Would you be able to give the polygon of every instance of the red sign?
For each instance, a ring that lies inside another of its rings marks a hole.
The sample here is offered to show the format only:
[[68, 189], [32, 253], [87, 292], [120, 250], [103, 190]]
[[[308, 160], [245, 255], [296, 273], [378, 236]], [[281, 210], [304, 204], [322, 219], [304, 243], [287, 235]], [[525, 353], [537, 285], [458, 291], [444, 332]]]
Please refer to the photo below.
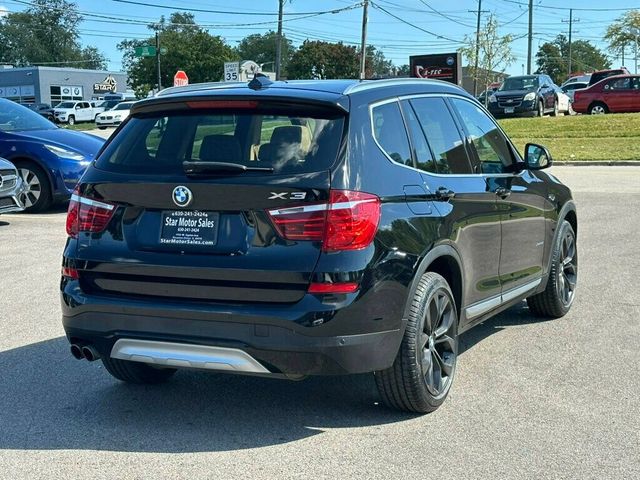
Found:
[[187, 74], [183, 71], [182, 70], [178, 70], [174, 76], [174, 86], [184, 86], [188, 85], [189, 82]]

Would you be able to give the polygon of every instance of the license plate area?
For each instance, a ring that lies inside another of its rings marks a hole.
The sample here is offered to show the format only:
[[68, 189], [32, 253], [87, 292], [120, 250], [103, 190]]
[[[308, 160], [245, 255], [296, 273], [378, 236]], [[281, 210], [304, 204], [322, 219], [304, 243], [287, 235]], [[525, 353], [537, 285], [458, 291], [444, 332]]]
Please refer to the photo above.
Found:
[[190, 210], [183, 211], [162, 211], [161, 224], [159, 243], [162, 245], [173, 246], [214, 246], [217, 244], [220, 219], [220, 214], [217, 212], [210, 212]]
[[503, 110], [505, 110], [505, 113], [514, 113], [514, 107], [507, 107]]

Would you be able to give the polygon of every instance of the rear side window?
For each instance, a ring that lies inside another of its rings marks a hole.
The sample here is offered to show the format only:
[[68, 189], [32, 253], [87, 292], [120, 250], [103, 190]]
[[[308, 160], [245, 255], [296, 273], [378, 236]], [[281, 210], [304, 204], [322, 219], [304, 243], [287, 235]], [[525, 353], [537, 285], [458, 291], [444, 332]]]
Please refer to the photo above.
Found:
[[413, 151], [416, 161], [416, 167], [421, 170], [434, 173], [437, 172], [433, 157], [417, 117], [413, 109], [406, 99], [402, 103], [402, 108], [404, 113], [408, 131], [410, 135]]
[[190, 161], [234, 163], [249, 166], [274, 168], [274, 173], [306, 173], [329, 169], [336, 160], [342, 139], [345, 120], [344, 113], [332, 109], [292, 106], [269, 107], [265, 105], [255, 109], [194, 110], [174, 111], [161, 115], [143, 114], [129, 120], [96, 162], [96, 168], [125, 173], [183, 173], [182, 161]]
[[373, 131], [375, 138], [380, 146], [386, 154], [396, 162], [409, 166], [413, 166], [408, 139], [399, 105], [396, 101], [374, 107], [372, 111]]
[[441, 174], [465, 174], [472, 173], [471, 167], [462, 138], [447, 106], [442, 98], [432, 97], [424, 97], [410, 100], [428, 142], [435, 157], [437, 172]]

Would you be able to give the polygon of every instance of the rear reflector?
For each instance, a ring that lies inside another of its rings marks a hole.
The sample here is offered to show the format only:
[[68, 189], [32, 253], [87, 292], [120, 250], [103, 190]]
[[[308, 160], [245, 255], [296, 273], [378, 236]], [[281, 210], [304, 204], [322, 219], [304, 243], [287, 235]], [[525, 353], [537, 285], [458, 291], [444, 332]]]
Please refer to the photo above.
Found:
[[189, 108], [196, 109], [252, 109], [258, 107], [258, 101], [236, 100], [207, 100], [205, 101], [190, 101], [186, 103]]
[[341, 282], [337, 283], [311, 283], [308, 289], [308, 293], [317, 294], [341, 294], [352, 293], [358, 290], [358, 284], [354, 282]]
[[313, 204], [269, 210], [270, 215], [279, 234], [285, 239], [294, 240], [322, 241], [324, 251], [332, 251], [355, 250], [365, 248], [372, 242], [376, 232], [380, 218], [380, 201], [378, 197], [369, 193], [341, 190], [330, 190], [329, 203]]
[[115, 211], [115, 205], [108, 203], [81, 196], [77, 192], [72, 195], [69, 205], [66, 226], [67, 235], [76, 238], [79, 232], [88, 232], [95, 233], [103, 231], [111, 219]]
[[62, 267], [62, 276], [65, 277], [73, 279], [79, 279], [79, 273], [77, 269], [69, 267]]

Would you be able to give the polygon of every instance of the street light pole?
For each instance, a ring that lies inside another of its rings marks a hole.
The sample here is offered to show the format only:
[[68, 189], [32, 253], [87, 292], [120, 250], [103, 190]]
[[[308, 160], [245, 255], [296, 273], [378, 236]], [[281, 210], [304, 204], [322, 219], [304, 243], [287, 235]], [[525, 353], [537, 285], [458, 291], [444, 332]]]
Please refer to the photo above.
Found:
[[276, 38], [275, 73], [276, 80], [280, 80], [281, 74], [281, 68], [282, 46], [282, 25], [284, 4], [284, 0], [279, 0], [278, 20], [278, 24]]
[[162, 88], [161, 83], [161, 75], [160, 54], [160, 50], [159, 35], [157, 29], [155, 34], [156, 46], [156, 57], [157, 75], [157, 79], [158, 90], [159, 92]]

